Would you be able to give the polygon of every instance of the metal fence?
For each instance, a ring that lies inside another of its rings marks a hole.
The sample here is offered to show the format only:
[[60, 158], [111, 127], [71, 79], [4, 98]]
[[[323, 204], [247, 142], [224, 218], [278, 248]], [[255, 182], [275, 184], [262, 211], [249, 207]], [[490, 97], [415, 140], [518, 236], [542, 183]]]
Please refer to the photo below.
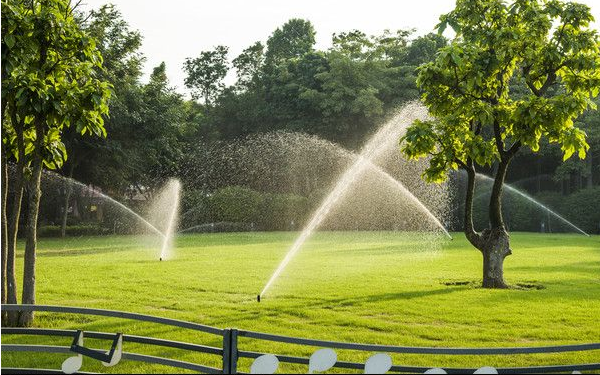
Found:
[[[446, 348], [393, 346], [350, 343], [299, 338], [234, 329], [222, 329], [190, 322], [134, 313], [97, 309], [56, 306], [32, 305], [2, 305], [2, 311], [30, 311], [101, 316], [146, 322], [182, 328], [217, 336], [222, 340], [222, 345], [218, 347], [148, 337], [113, 333], [83, 331], [86, 338], [114, 341], [116, 337], [121, 337], [123, 342], [143, 344], [167, 348], [174, 348], [217, 356], [222, 364], [220, 368], [168, 358], [147, 355], [122, 351], [122, 358], [129, 361], [136, 361], [195, 371], [202, 373], [238, 373], [238, 363], [241, 358], [255, 359], [266, 354], [274, 354], [281, 363], [309, 365], [309, 358], [244, 350], [240, 346], [240, 339], [244, 338], [244, 344], [250, 347], [253, 340], [267, 341], [319, 348], [326, 348], [378, 353], [437, 355], [506, 355], [598, 351], [600, 359], [600, 343], [572, 345], [535, 347], [487, 348]], [[501, 368], [496, 369], [500, 374], [551, 373], [600, 370], [600, 362], [568, 365]], [[1, 348], [2, 352], [24, 352], [77, 354], [75, 343], [71, 346], [30, 345], [24, 344], [2, 344]], [[2, 335], [27, 335], [77, 338], [81, 331], [75, 330], [32, 328], [8, 328], [2, 327]], [[2, 367], [2, 373], [10, 374], [31, 373], [62, 373], [62, 370], [7, 368]], [[393, 365], [389, 372], [402, 373], [423, 373], [436, 365], [429, 367]], [[336, 361], [333, 367], [348, 370], [364, 370], [365, 363]], [[443, 368], [448, 374], [459, 373], [473, 373], [477, 368]], [[107, 355], [105, 349], [83, 348], [92, 357]]]

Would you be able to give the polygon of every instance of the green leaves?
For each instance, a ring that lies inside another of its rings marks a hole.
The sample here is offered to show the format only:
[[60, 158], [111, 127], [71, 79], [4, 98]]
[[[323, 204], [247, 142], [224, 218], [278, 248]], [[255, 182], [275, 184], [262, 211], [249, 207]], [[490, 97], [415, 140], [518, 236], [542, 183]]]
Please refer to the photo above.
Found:
[[408, 128], [404, 137], [400, 140], [400, 144], [403, 145], [402, 150], [405, 155], [410, 159], [417, 159], [433, 153], [436, 151], [436, 142], [437, 136], [434, 130], [434, 124], [431, 122], [417, 120], [412, 126]]
[[61, 139], [64, 129], [76, 123], [81, 133], [92, 133], [103, 137], [106, 133], [103, 126], [103, 116], [108, 114], [107, 102], [110, 96], [110, 85], [95, 78], [102, 59], [93, 39], [83, 32], [69, 9], [69, 3], [65, 0], [35, 1], [26, 4], [16, 0], [3, 0], [2, 5], [2, 27], [3, 41], [8, 48], [2, 52], [2, 67], [4, 71], [2, 83], [2, 99], [7, 102], [8, 126], [19, 131], [5, 132], [18, 139], [3, 139], [9, 146], [22, 143], [25, 155], [41, 156], [46, 168], [59, 168], [66, 159], [66, 149]]
[[[589, 7], [579, 4], [537, 0], [514, 0], [510, 6], [499, 0], [458, 0], [455, 10], [440, 18], [439, 31], [450, 25], [457, 31], [457, 37], [450, 45], [439, 52], [435, 61], [420, 67], [417, 83], [423, 94], [421, 99], [438, 121], [432, 122], [414, 122], [403, 139], [403, 151], [409, 158], [430, 157], [430, 166], [425, 176], [429, 180], [443, 179], [445, 171], [452, 168], [453, 162], [464, 163], [471, 161], [479, 165], [488, 165], [498, 160], [509, 160], [520, 147], [527, 147], [536, 153], [543, 138], [561, 145], [565, 160], [576, 153], [583, 159], [588, 149], [585, 133], [575, 127], [574, 120], [587, 109], [593, 109], [596, 105], [589, 99], [600, 94], [600, 41], [596, 31], [589, 29], [591, 15]], [[518, 82], [527, 87], [527, 91], [512, 90]]]
[[16, 39], [14, 35], [13, 34], [9, 34], [5, 36], [4, 37], [4, 41], [8, 47], [12, 49], [14, 46], [16, 42]]
[[561, 149], [564, 153], [563, 160], [564, 161], [568, 160], [576, 151], [580, 159], [584, 159], [586, 155], [587, 150], [589, 150], [589, 146], [586, 141], [586, 134], [582, 130], [575, 128], [571, 128], [561, 133], [558, 141], [561, 145]]
[[223, 81], [229, 69], [227, 59], [228, 47], [224, 46], [218, 46], [213, 50], [201, 52], [200, 56], [196, 58], [187, 58], [184, 64], [184, 70], [187, 74], [185, 81], [185, 85], [192, 90], [192, 96], [196, 99], [203, 98], [206, 106], [213, 102], [224, 87]]

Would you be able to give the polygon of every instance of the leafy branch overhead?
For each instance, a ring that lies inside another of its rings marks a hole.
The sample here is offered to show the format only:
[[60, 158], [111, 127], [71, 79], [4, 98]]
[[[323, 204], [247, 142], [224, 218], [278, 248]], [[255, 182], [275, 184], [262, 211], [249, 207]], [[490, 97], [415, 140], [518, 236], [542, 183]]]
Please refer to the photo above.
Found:
[[[63, 128], [74, 126], [79, 134], [107, 135], [103, 125], [103, 116], [107, 115], [111, 86], [96, 77], [102, 69], [103, 58], [96, 48], [95, 41], [82, 31], [67, 1], [58, 1], [38, 2], [2, 1], [2, 93], [3, 113], [10, 114], [10, 121], [3, 122], [3, 130], [10, 135], [4, 140], [16, 159], [32, 153], [36, 147], [34, 143], [39, 136], [45, 166], [53, 169], [59, 167], [66, 158], [66, 150], [61, 138]], [[35, 129], [36, 120], [44, 129]]]
[[449, 26], [458, 34], [453, 42], [439, 51], [435, 61], [420, 66], [417, 84], [423, 93], [422, 99], [435, 120], [418, 122], [411, 126], [403, 140], [403, 153], [412, 158], [431, 156], [429, 167], [423, 176], [430, 181], [444, 181], [447, 177], [447, 172], [461, 167], [469, 168], [473, 165], [490, 165], [497, 161], [508, 162], [523, 146], [538, 152], [542, 138], [560, 145], [565, 161], [575, 153], [584, 159], [589, 148], [585, 133], [573, 123], [587, 108], [596, 109], [593, 99], [600, 93], [600, 40], [596, 30], [589, 28], [593, 18], [587, 5], [557, 1], [517, 0], [509, 5], [499, 0], [458, 0], [456, 9], [440, 18], [439, 33]]

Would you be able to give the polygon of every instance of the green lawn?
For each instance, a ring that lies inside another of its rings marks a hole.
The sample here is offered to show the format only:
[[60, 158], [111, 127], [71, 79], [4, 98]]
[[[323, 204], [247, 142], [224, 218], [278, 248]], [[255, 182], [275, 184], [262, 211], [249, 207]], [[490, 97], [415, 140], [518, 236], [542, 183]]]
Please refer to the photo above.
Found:
[[[429, 250], [421, 236], [384, 232], [318, 233], [309, 242], [260, 304], [255, 299], [297, 234], [293, 233], [250, 233], [185, 235], [177, 238], [174, 260], [157, 262], [158, 249], [149, 249], [148, 239], [130, 236], [41, 240], [38, 258], [38, 304], [90, 307], [128, 311], [186, 320], [224, 328], [232, 327], [270, 333], [331, 340], [410, 346], [469, 347], [536, 346], [600, 342], [600, 236], [588, 238], [578, 235], [544, 235], [517, 233], [512, 235], [513, 254], [505, 261], [505, 278], [511, 285], [526, 284], [543, 287], [538, 289], [485, 290], [477, 287], [481, 272], [481, 256], [457, 233], [454, 241], [442, 240], [440, 250]], [[46, 327], [128, 333], [220, 346], [219, 338], [164, 326], [106, 318], [40, 314], [35, 324]], [[439, 367], [446, 366], [519, 366], [598, 362], [599, 351], [583, 353], [473, 357], [408, 355], [393, 356], [395, 364]], [[11, 353], [2, 354], [2, 366], [60, 368], [65, 355]], [[126, 343], [124, 349], [220, 366], [220, 360], [214, 356], [204, 357], [176, 350], [147, 347]], [[312, 353], [312, 348], [243, 340], [240, 349], [306, 355]], [[88, 359], [81, 371], [114, 371], [159, 372], [172, 369], [126, 361], [108, 370]], [[46, 343], [68, 346], [70, 339], [46, 339], [3, 335], [2, 343]], [[338, 350], [339, 360], [362, 361], [371, 354]], [[103, 347], [108, 343], [88, 340], [87, 346]], [[247, 371], [249, 361], [243, 361], [240, 370]]]

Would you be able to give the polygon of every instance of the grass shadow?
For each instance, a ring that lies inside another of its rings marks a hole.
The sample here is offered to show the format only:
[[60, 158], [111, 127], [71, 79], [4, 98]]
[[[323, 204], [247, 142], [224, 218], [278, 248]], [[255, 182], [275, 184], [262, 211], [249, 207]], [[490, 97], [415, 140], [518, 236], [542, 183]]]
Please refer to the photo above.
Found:
[[[80, 249], [73, 249], [51, 250], [42, 250], [37, 252], [36, 257], [70, 257], [84, 255], [91, 255], [120, 252], [130, 250], [137, 247], [133, 245], [131, 246], [123, 246], [117, 247], [111, 246]], [[17, 254], [17, 258], [23, 258], [24, 254], [21, 252]]]

